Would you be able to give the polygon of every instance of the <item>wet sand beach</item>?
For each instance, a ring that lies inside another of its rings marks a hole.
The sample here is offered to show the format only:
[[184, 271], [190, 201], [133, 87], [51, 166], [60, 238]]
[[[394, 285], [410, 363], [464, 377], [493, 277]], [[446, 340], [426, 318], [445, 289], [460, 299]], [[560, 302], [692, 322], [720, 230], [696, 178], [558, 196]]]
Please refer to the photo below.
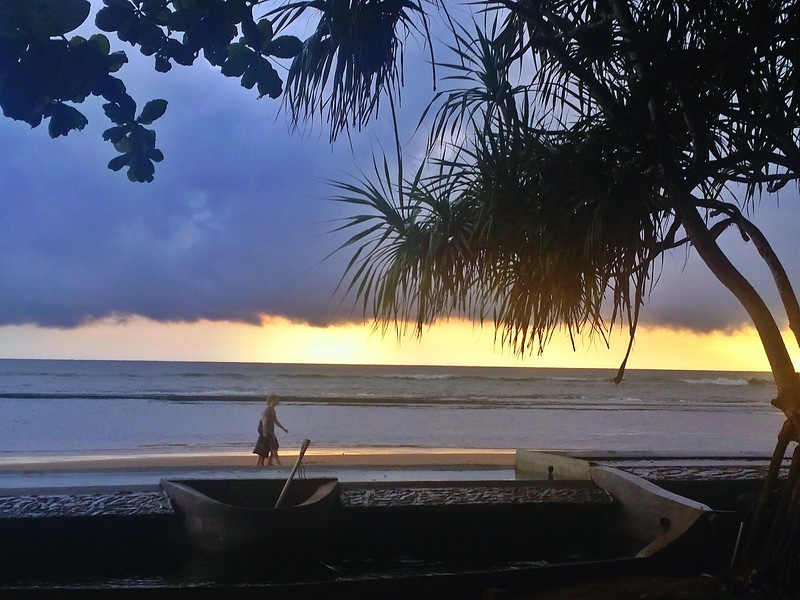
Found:
[[[255, 466], [256, 457], [250, 452], [176, 452], [172, 453], [139, 453], [58, 455], [44, 456], [22, 455], [0, 458], [0, 473], [76, 471], [90, 471], [102, 469], [125, 469], [175, 467], [185, 468], [196, 467], [211, 467], [230, 468]], [[306, 451], [303, 462], [307, 466], [345, 467], [350, 466], [368, 467], [443, 466], [486, 467], [495, 466], [513, 468], [516, 450], [512, 449], [464, 448], [407, 448], [385, 447], [355, 448], [329, 448], [312, 446]], [[289, 448], [281, 451], [283, 466], [290, 466], [298, 457], [298, 449]]]

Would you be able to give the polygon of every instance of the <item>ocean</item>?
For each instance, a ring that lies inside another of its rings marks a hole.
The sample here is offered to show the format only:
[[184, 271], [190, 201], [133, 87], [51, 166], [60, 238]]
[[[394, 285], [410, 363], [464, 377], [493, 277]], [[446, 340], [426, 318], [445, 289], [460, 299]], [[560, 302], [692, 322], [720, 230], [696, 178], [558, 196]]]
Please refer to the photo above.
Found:
[[392, 366], [0, 359], [0, 458], [64, 455], [249, 452], [255, 444], [257, 423], [267, 392], [281, 396], [278, 417], [290, 433], [278, 432], [282, 449], [297, 448], [307, 437], [315, 447], [348, 449], [378, 447], [429, 448], [522, 448], [560, 450], [717, 454], [771, 453], [783, 415], [769, 404], [776, 392], [770, 373], [750, 372], [630, 370], [620, 385], [611, 383], [615, 370], [584, 369]]

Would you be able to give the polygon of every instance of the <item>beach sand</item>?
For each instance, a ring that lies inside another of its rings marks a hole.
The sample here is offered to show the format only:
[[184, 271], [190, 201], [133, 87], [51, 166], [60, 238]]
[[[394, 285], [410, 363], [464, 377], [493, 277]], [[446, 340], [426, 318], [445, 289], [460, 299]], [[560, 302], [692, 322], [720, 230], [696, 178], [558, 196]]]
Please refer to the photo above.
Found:
[[[302, 463], [307, 466], [404, 467], [432, 467], [455, 466], [482, 467], [503, 467], [514, 468], [516, 449], [428, 448], [403, 448], [373, 447], [360, 449], [322, 448], [309, 448], [305, 455]], [[129, 469], [172, 467], [246, 467], [255, 465], [256, 456], [249, 452], [206, 453], [198, 452], [141, 454], [106, 454], [50, 456], [17, 456], [0, 458], [0, 473], [39, 472], [74, 470]], [[293, 464], [298, 456], [298, 450], [280, 451], [280, 457], [284, 466]]]

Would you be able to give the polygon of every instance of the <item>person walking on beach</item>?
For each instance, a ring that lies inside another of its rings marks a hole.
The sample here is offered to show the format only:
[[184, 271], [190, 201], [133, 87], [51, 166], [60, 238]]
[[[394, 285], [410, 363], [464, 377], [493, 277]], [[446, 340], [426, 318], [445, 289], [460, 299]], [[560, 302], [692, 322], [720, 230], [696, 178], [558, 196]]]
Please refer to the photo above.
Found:
[[259, 424], [259, 437], [255, 447], [253, 453], [258, 455], [257, 466], [264, 466], [266, 461], [266, 466], [273, 466], [273, 460], [276, 465], [281, 465], [278, 453], [279, 446], [277, 438], [275, 434], [275, 426], [280, 427], [286, 434], [289, 430], [283, 426], [277, 418], [275, 408], [279, 403], [278, 397], [272, 393], [266, 397], [266, 407], [262, 412]]

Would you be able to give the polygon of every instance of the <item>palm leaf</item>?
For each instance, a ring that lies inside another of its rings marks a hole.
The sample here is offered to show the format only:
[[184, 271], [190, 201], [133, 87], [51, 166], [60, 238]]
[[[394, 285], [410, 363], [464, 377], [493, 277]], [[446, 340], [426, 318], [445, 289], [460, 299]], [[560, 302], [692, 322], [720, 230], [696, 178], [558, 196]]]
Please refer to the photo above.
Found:
[[284, 101], [294, 123], [320, 115], [329, 124], [331, 140], [351, 127], [360, 128], [377, 114], [381, 96], [385, 94], [398, 95], [402, 82], [402, 41], [410, 32], [421, 30], [414, 20], [415, 14], [424, 23], [424, 14], [420, 5], [410, 0], [310, 0], [286, 5], [274, 11], [279, 26], [283, 27], [297, 20], [306, 12], [314, 12], [316, 20], [315, 30], [304, 42], [302, 51], [293, 61], [288, 73]]

